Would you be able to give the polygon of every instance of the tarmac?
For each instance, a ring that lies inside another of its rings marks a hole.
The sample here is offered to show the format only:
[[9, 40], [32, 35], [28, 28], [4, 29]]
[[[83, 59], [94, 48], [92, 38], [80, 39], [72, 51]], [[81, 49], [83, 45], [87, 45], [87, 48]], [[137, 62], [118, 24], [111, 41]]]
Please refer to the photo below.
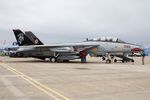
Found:
[[124, 63], [119, 62], [117, 63], [107, 64], [99, 58], [88, 58], [86, 64], [80, 63], [80, 60], [77, 60], [66, 63], [52, 63], [48, 61], [42, 61], [37, 59], [31, 58], [18, 58], [0, 57], [0, 100], [149, 100], [150, 98], [150, 57], [145, 57], [145, 65], [142, 65], [141, 57], [135, 57], [135, 63], [130, 62]]

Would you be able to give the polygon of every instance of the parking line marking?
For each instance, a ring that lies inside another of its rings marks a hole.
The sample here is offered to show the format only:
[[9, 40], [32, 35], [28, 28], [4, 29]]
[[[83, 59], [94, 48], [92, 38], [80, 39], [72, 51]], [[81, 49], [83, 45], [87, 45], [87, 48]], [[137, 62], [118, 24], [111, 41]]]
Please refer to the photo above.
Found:
[[0, 63], [1, 66], [14, 73], [17, 75], [20, 75], [20, 77], [35, 87], [42, 91], [56, 100], [71, 100], [69, 98], [52, 89], [51, 88], [46, 86], [32, 78], [17, 70], [6, 64], [2, 63]]

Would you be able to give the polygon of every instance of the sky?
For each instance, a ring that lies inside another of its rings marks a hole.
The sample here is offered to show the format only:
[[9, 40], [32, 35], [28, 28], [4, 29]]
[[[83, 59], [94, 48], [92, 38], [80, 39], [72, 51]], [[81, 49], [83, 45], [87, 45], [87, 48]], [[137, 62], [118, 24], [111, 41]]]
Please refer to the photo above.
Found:
[[5, 41], [9, 43], [16, 41], [12, 31], [12, 29], [20, 29], [23, 31], [31, 31], [41, 39], [45, 44], [52, 43], [78, 42], [83, 41], [87, 38], [91, 38], [107, 36], [112, 36], [117, 37], [125, 41], [139, 44], [146, 45], [150, 43], [150, 0], [0, 0], [0, 46]]

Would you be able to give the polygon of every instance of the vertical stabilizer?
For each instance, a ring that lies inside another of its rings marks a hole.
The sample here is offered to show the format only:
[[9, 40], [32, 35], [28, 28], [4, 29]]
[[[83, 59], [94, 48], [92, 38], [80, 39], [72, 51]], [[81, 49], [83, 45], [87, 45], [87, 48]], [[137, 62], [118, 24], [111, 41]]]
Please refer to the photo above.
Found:
[[19, 46], [28, 45], [34, 45], [30, 39], [25, 36], [23, 32], [19, 29], [13, 29], [14, 34], [16, 38], [17, 42]]
[[43, 45], [43, 41], [42, 43], [31, 31], [26, 31], [25, 34], [32, 42], [34, 45]]

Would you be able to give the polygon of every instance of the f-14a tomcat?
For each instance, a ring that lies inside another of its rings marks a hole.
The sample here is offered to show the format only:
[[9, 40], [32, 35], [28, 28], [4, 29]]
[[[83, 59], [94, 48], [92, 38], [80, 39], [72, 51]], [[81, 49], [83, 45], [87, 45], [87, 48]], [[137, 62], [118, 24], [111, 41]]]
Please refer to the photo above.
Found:
[[[63, 61], [67, 61], [77, 59], [81, 59], [82, 62], [82, 58], [86, 58], [87, 54], [98, 57], [102, 57], [104, 61], [106, 57], [106, 62], [110, 63], [111, 62], [110, 57], [115, 56], [121, 57], [123, 62], [124, 61], [128, 60], [134, 61], [134, 60], [127, 57], [128, 54], [131, 53], [137, 52], [142, 50], [141, 46], [125, 42], [117, 38], [113, 38], [107, 37], [92, 39], [91, 40], [87, 39], [86, 41], [75, 43], [54, 44], [44, 45], [35, 35], [34, 38], [31, 38], [32, 35], [32, 32], [26, 32], [26, 34], [24, 34], [21, 30], [17, 29], [13, 29], [15, 36], [20, 47], [13, 53], [9, 55], [12, 57], [32, 57], [42, 59], [50, 58], [51, 63], [52, 62]], [[30, 34], [31, 36], [27, 36]], [[117, 61], [115, 58], [115, 62]]]
[[[44, 45], [33, 33], [29, 31], [25, 32], [25, 34], [19, 29], [13, 29], [13, 31], [14, 33], [19, 46], [19, 47], [16, 51], [11, 53], [10, 56], [11, 57], [32, 57], [44, 60], [47, 58], [49, 58], [51, 62], [63, 61], [67, 61], [77, 59], [85, 59], [87, 54], [90, 52], [95, 52], [96, 49], [98, 45], [92, 45], [80, 43], [74, 43], [58, 44], [54, 44]], [[83, 63], [83, 60], [82, 61]]]

